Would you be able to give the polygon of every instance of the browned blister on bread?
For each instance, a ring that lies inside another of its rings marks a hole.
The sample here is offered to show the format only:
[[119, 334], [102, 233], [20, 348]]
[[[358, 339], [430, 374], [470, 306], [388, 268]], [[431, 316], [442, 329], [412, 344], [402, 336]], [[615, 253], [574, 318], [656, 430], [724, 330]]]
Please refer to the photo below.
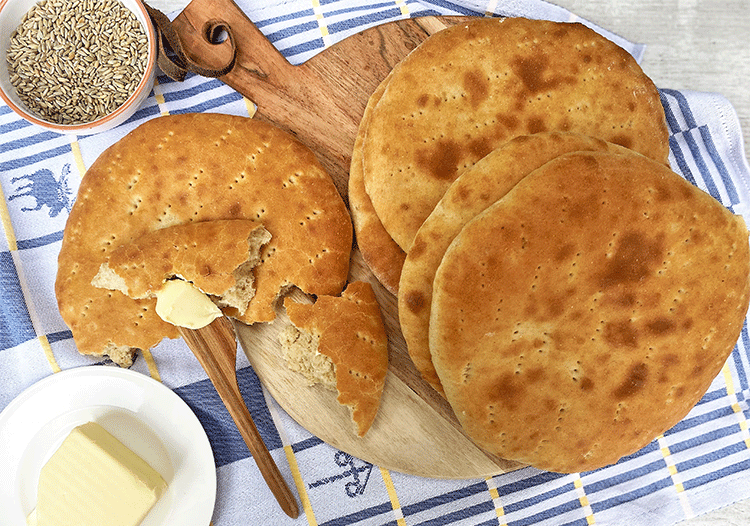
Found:
[[429, 350], [447, 397], [468, 435], [489, 452], [546, 470], [572, 472], [599, 468], [638, 450], [682, 419], [704, 394], [734, 348], [745, 318], [750, 294], [750, 253], [746, 223], [711, 197], [663, 166], [638, 154], [580, 153], [564, 154], [528, 175], [500, 200], [469, 222], [449, 246], [434, 278]]
[[346, 283], [352, 239], [351, 217], [330, 176], [325, 172], [313, 153], [289, 134], [272, 125], [251, 119], [219, 114], [186, 114], [156, 118], [143, 124], [103, 152], [85, 173], [64, 233], [55, 291], [63, 319], [70, 327], [79, 351], [91, 355], [107, 354], [120, 364], [130, 364], [135, 349], [150, 349], [165, 337], [178, 338], [177, 329], [161, 320], [153, 310], [155, 299], [133, 300], [121, 294], [94, 287], [90, 282], [114, 250], [152, 231], [179, 224], [226, 219], [246, 219], [260, 222], [273, 237], [261, 252], [261, 263], [255, 271], [255, 294], [243, 316], [237, 317], [246, 323], [274, 320], [274, 306], [280, 293], [294, 285], [311, 294], [339, 294]]
[[286, 360], [291, 368], [303, 374], [313, 383], [320, 383], [338, 391], [338, 402], [351, 408], [353, 420], [359, 436], [364, 436], [373, 424], [379, 407], [388, 367], [388, 341], [380, 310], [371, 285], [365, 282], [351, 282], [339, 297], [319, 296], [313, 305], [298, 303], [290, 298], [285, 298], [284, 305], [292, 325], [281, 335], [281, 341], [286, 353]]
[[594, 138], [573, 133], [561, 132], [542, 132], [537, 134], [520, 136], [499, 147], [462, 173], [449, 188], [419, 229], [401, 270], [398, 300], [400, 326], [405, 339], [410, 357], [424, 379], [439, 392], [443, 390], [431, 359], [429, 348], [429, 322], [432, 298], [432, 286], [435, 274], [445, 251], [464, 225], [511, 190], [523, 177], [560, 155], [576, 151], [593, 151], [630, 152], [623, 147]]
[[259, 264], [262, 247], [270, 241], [270, 234], [260, 223], [250, 220], [216, 220], [201, 222], [194, 222], [168, 227], [148, 233], [112, 252], [107, 262], [102, 264], [99, 271], [92, 281], [93, 286], [119, 291], [134, 299], [153, 298], [167, 280], [176, 278], [189, 281], [204, 293], [213, 296], [219, 307], [231, 307], [242, 315], [255, 293], [253, 268]]
[[450, 185], [462, 171], [511, 138], [545, 131], [568, 131], [596, 137], [637, 151], [666, 165], [668, 153], [668, 129], [658, 90], [628, 52], [584, 25], [517, 18], [496, 19], [480, 18], [448, 28], [429, 37], [393, 69], [389, 83], [372, 111], [362, 150], [365, 188], [386, 231], [408, 253], [417, 230]]

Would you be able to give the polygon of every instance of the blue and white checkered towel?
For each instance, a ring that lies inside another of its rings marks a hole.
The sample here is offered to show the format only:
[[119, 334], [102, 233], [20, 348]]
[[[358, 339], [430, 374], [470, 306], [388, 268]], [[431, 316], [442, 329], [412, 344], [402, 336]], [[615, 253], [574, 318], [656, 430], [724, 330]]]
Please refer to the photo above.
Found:
[[[302, 524], [317, 525], [574, 525], [667, 525], [750, 497], [750, 334], [745, 326], [735, 350], [703, 399], [682, 422], [639, 452], [613, 466], [591, 472], [563, 475], [528, 468], [486, 479], [459, 481], [424, 479], [382, 469], [335, 450], [297, 425], [265, 392], [241, 352], [238, 361], [238, 381], [264, 439], [288, 479], [295, 481], [304, 512], [296, 522], [284, 515], [266, 491], [255, 491], [262, 483], [258, 469], [200, 365], [181, 341], [164, 342], [146, 359], [138, 359], [132, 369], [161, 380], [191, 406], [207, 432], [214, 454], [219, 481], [213, 526]], [[247, 116], [253, 104], [219, 81], [192, 76], [180, 84], [160, 75], [152, 94], [133, 117], [117, 129], [95, 136], [63, 137], [28, 124], [0, 104], [0, 219], [4, 235], [0, 237], [0, 411], [27, 387], [56, 371], [98, 363], [77, 353], [70, 332], [59, 315], [54, 294], [56, 262], [65, 223], [83, 173], [104, 149], [144, 121], [162, 114], [209, 111]], [[395, 19], [432, 14], [484, 15], [488, 13], [579, 22], [573, 14], [539, 0], [512, 1], [494, 0], [384, 0], [379, 3], [362, 0], [298, 0], [280, 3], [244, 0], [237, 3], [293, 64], [301, 63], [333, 43], [370, 26]], [[670, 90], [666, 85], [660, 89], [671, 133], [671, 167], [750, 223], [750, 171], [745, 156], [738, 120], [731, 106], [719, 95]], [[640, 59], [644, 48], [595, 27]]]

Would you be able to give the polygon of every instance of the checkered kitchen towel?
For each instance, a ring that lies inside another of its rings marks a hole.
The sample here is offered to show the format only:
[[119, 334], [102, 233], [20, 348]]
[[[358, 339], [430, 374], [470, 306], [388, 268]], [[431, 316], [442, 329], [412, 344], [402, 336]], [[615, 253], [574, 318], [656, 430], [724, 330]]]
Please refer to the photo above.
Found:
[[[750, 497], [750, 404], [750, 335], [745, 327], [735, 350], [703, 399], [683, 421], [642, 450], [611, 467], [585, 473], [562, 475], [527, 469], [486, 479], [460, 481], [423, 479], [385, 470], [336, 450], [301, 428], [265, 393], [241, 352], [238, 361], [238, 380], [263, 437], [288, 479], [296, 482], [304, 509], [296, 524], [325, 525], [574, 525], [666, 525]], [[97, 364], [93, 358], [80, 356], [57, 308], [53, 288], [62, 233], [83, 173], [104, 149], [144, 121], [164, 113], [209, 112], [248, 115], [253, 105], [221, 82], [193, 76], [180, 84], [160, 75], [153, 92], [135, 116], [120, 127], [101, 135], [73, 137], [56, 135], [25, 123], [0, 104], [0, 219], [4, 235], [0, 237], [0, 411], [25, 388], [58, 370]], [[369, 26], [395, 19], [430, 14], [484, 15], [490, 13], [567, 21], [579, 20], [568, 12], [541, 1], [463, 0], [386, 0], [376, 3], [359, 0], [301, 0], [272, 4], [272, 0], [239, 1], [239, 5], [292, 63], [301, 63], [325, 47]], [[254, 491], [262, 482], [256, 466], [204, 372], [180, 340], [163, 343], [157, 351], [137, 360], [132, 369], [159, 379], [186, 401], [203, 423], [214, 452], [218, 478], [217, 501], [212, 523], [216, 526], [292, 524], [266, 492]], [[750, 222], [750, 174], [743, 149], [738, 121], [732, 108], [721, 96], [664, 89], [660, 90], [671, 133], [671, 163], [675, 170]], [[644, 49], [596, 27], [640, 59]]]

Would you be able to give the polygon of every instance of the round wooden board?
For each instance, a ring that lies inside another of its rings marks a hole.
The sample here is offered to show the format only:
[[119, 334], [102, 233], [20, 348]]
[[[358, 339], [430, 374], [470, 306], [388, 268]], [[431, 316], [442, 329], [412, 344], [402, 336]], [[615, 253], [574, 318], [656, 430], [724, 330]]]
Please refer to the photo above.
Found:
[[[351, 279], [370, 281], [377, 292], [389, 336], [390, 364], [380, 408], [372, 427], [364, 437], [357, 437], [349, 409], [336, 401], [336, 393], [318, 385], [310, 386], [303, 376], [287, 369], [277, 336], [290, 322], [280, 306], [275, 322], [250, 326], [236, 324], [238, 336], [243, 349], [260, 380], [283, 409], [304, 428], [335, 448], [378, 466], [403, 473], [431, 478], [454, 479], [483, 478], [520, 468], [520, 464], [491, 456], [481, 450], [464, 435], [447, 402], [421, 379], [408, 358], [397, 324], [395, 299], [370, 277], [358, 253], [355, 249], [352, 260]], [[293, 298], [300, 302], [307, 297], [296, 291]]]

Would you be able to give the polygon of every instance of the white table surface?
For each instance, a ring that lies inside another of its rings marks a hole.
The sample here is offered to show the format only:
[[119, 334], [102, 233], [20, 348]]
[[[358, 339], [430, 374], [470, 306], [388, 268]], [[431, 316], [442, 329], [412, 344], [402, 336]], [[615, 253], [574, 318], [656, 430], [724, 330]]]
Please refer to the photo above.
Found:
[[[631, 41], [647, 44], [647, 49], [641, 65], [658, 87], [720, 93], [731, 102], [738, 114], [742, 128], [746, 155], [750, 150], [750, 0], [555, 0], [553, 3], [565, 8], [582, 17]], [[702, 516], [681, 522], [680, 526], [746, 526], [750, 524], [750, 499]], [[166, 13], [181, 11], [189, 0], [149, 0], [149, 5]]]

